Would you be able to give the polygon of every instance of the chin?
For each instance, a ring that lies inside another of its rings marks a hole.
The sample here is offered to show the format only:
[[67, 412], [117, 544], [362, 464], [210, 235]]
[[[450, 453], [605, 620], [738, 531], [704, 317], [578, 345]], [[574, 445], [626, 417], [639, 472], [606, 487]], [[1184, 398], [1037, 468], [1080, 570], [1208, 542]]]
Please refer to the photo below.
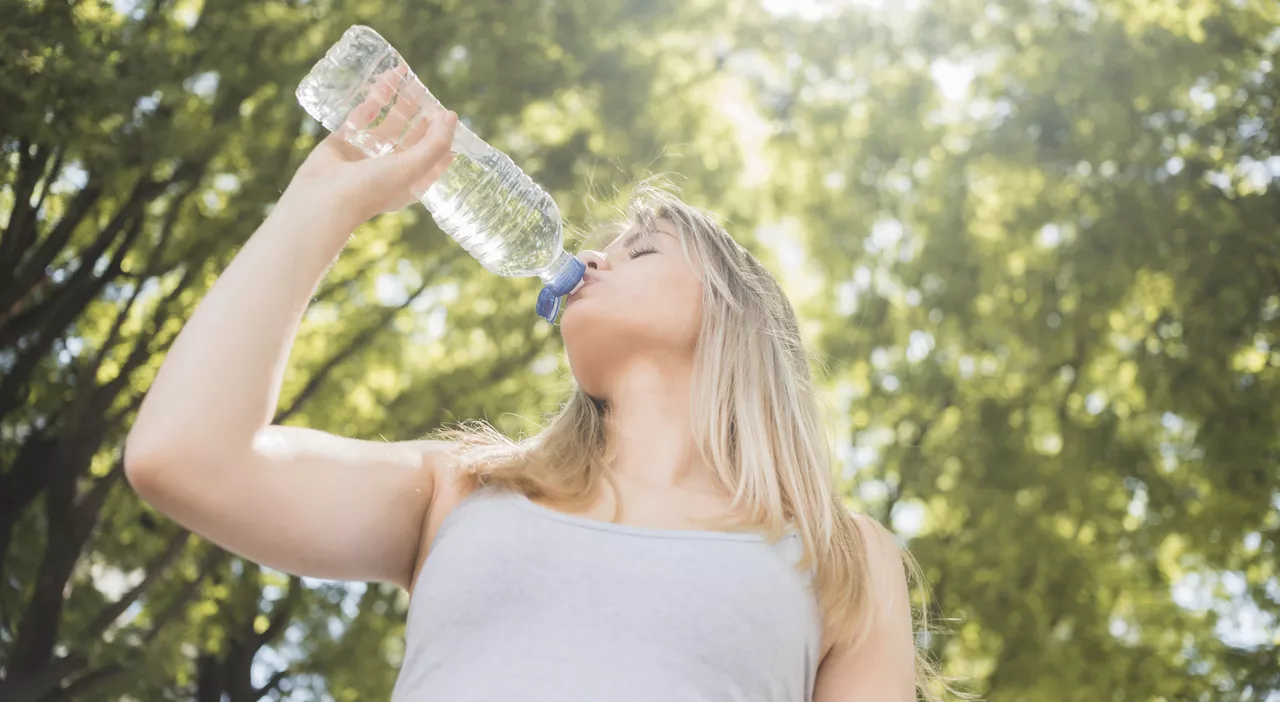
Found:
[[619, 329], [619, 321], [614, 315], [602, 314], [579, 305], [582, 301], [578, 300], [565, 310], [560, 319], [560, 329], [571, 371], [578, 385], [589, 395], [599, 398], [603, 379], [610, 368], [618, 364], [627, 345], [622, 340], [629, 336], [624, 329]]
[[616, 307], [586, 303], [580, 298], [564, 311], [560, 320], [560, 329], [571, 371], [579, 387], [591, 397], [601, 398], [612, 374], [634, 361], [646, 358], [662, 364], [692, 362], [696, 344], [698, 319], [694, 317], [675, 320], [668, 318], [650, 320], [643, 318], [643, 308], [632, 307], [626, 312], [618, 312]]

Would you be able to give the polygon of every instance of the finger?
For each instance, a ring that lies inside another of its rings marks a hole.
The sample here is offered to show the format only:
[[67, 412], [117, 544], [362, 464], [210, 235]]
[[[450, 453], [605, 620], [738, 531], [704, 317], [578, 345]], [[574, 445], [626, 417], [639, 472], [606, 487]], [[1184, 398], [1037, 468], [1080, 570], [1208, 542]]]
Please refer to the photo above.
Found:
[[404, 196], [387, 207], [383, 212], [393, 212], [419, 201], [435, 182], [442, 176], [454, 159], [454, 154], [450, 153], [438, 164], [411, 185]]
[[355, 161], [364, 159], [365, 155], [355, 146], [347, 140], [350, 131], [341, 127], [339, 129], [327, 135], [323, 141], [325, 142], [325, 147], [331, 149], [342, 161]]
[[377, 95], [382, 108], [371, 130], [377, 137], [379, 142], [403, 145], [408, 132], [412, 130], [424, 115], [421, 102], [415, 89], [422, 85], [405, 65], [400, 64], [379, 76], [371, 92]]
[[443, 161], [450, 158], [458, 119], [456, 113], [446, 112], [430, 122], [422, 139], [403, 152], [415, 173], [429, 172]]
[[[441, 162], [430, 168], [427, 172], [410, 183], [402, 198], [392, 203], [385, 211], [389, 212], [400, 209], [419, 199], [443, 173], [453, 158], [450, 152]], [[406, 151], [421, 143], [430, 132], [428, 119], [423, 118], [418, 121], [410, 134], [406, 136], [403, 147]], [[443, 111], [439, 119], [444, 118]]]
[[412, 175], [408, 185], [411, 192], [423, 194], [446, 171], [453, 159], [451, 148], [456, 129], [457, 117], [455, 113], [449, 112], [438, 117], [432, 127], [442, 130], [443, 134], [436, 134], [430, 126], [421, 140], [405, 152], [407, 167]]
[[[417, 110], [411, 106], [405, 105], [397, 91], [406, 79], [407, 68], [398, 66], [375, 77], [365, 89], [360, 103], [350, 110], [339, 130], [346, 141], [356, 140], [374, 150], [383, 152], [392, 150], [399, 142], [409, 124], [405, 115]], [[347, 161], [364, 159], [366, 155], [360, 149], [346, 148], [340, 153]]]
[[444, 155], [444, 159], [428, 172], [412, 184], [400, 199], [395, 202], [383, 211], [394, 211], [405, 208], [422, 199], [431, 188], [440, 178], [453, 162], [453, 154]]
[[442, 177], [454, 160], [456, 154], [448, 153], [444, 157], [431, 166], [425, 174], [413, 182], [410, 187], [410, 191], [416, 195], [424, 193], [437, 181]]
[[377, 173], [373, 176], [381, 187], [394, 188], [408, 188], [415, 183], [420, 185], [425, 176], [449, 154], [457, 119], [456, 114], [450, 112], [441, 118], [432, 120], [425, 136], [414, 146], [379, 159], [375, 159], [370, 165], [377, 165]]
[[341, 128], [346, 131], [357, 132], [368, 131], [371, 125], [377, 118], [389, 96], [389, 92], [386, 86], [379, 81], [366, 91], [361, 102], [350, 110], [345, 118]]
[[[423, 115], [414, 121], [404, 136], [399, 143], [399, 150], [404, 151], [410, 150], [420, 143], [428, 135], [430, 126], [433, 120]], [[436, 115], [436, 120], [444, 118], [443, 110], [440, 114]]]

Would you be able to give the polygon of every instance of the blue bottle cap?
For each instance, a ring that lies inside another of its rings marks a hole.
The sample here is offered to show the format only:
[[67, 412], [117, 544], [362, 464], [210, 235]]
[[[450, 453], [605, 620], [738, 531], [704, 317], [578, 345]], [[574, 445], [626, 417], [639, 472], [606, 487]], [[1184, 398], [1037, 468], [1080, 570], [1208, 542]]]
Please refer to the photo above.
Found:
[[536, 311], [539, 316], [549, 322], [554, 323], [562, 305], [562, 298], [574, 289], [582, 279], [586, 269], [585, 263], [576, 258], [572, 258], [569, 266], [556, 278], [540, 291], [537, 302]]

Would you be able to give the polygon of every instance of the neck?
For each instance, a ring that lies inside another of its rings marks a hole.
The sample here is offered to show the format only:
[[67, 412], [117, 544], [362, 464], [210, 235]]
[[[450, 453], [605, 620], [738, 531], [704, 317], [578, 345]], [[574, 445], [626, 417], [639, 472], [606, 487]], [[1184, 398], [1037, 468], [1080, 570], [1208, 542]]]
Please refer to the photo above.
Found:
[[692, 362], [668, 361], [646, 361], [633, 362], [617, 376], [607, 396], [608, 412], [609, 449], [613, 456], [611, 470], [622, 480], [660, 489], [672, 488], [702, 492], [720, 492], [714, 475], [696, 451], [691, 424], [691, 404]]

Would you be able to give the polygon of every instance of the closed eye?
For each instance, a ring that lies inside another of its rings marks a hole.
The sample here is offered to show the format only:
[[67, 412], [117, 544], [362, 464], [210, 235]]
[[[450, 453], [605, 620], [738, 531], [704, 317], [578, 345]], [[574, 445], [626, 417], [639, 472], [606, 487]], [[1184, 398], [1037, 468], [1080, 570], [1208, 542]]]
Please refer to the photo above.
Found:
[[644, 255], [654, 253], [659, 253], [657, 248], [649, 247], [651, 248], [636, 249], [631, 251], [629, 255], [630, 259], [634, 259]]

